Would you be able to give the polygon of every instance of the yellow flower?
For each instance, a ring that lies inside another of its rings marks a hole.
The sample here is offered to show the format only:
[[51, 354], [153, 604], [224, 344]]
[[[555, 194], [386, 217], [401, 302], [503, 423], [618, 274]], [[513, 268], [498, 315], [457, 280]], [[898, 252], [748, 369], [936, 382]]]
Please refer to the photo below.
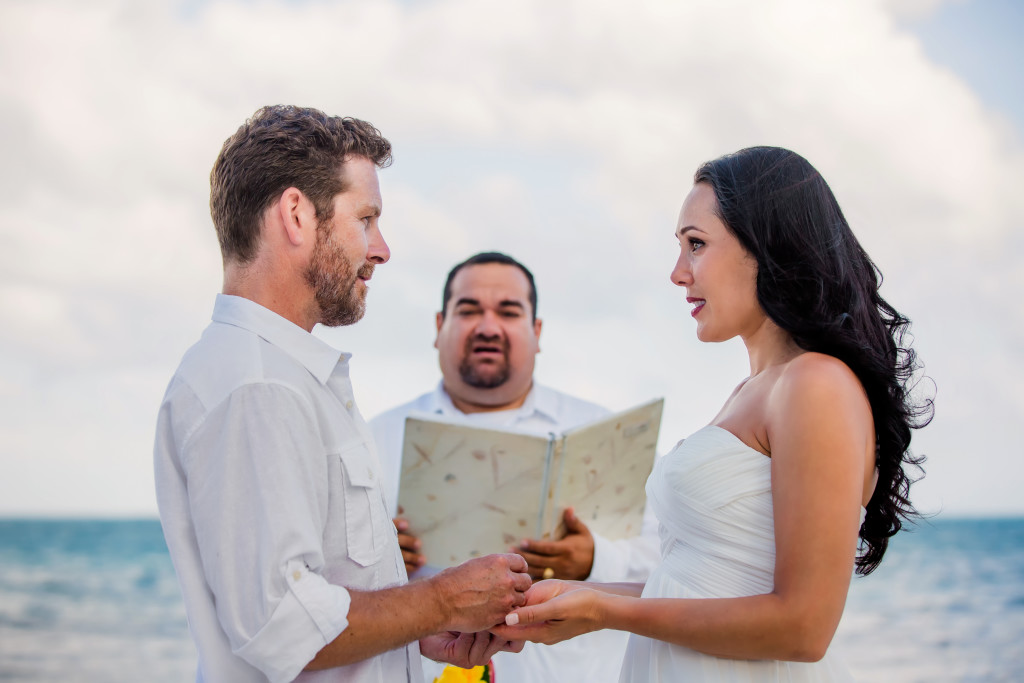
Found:
[[463, 669], [449, 664], [442, 672], [441, 676], [434, 679], [434, 683], [480, 683], [486, 679], [483, 678], [485, 670], [485, 666], [478, 666], [471, 669]]

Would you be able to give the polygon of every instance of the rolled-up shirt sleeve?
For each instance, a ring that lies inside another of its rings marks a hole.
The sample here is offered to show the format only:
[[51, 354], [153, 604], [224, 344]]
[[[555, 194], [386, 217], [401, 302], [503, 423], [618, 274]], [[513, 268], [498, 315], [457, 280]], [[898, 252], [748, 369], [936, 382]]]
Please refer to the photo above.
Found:
[[187, 480], [188, 500], [201, 560], [218, 619], [234, 653], [265, 674], [272, 681], [291, 681], [320, 650], [346, 629], [350, 595], [344, 587], [328, 583], [320, 573], [325, 565], [322, 537], [328, 508], [327, 457], [318, 436], [315, 410], [300, 394], [283, 384], [255, 383], [236, 388], [220, 405], [212, 407], [181, 448], [181, 464]]

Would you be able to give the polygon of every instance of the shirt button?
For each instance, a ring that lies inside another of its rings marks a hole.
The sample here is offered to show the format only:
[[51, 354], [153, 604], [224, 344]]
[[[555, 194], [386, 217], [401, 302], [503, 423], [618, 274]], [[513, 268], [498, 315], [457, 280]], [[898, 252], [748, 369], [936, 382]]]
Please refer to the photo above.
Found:
[[300, 571], [297, 570], [293, 572], [293, 579], [296, 581], [300, 580], [301, 576], [302, 576]]
[[374, 473], [372, 469], [370, 468], [367, 469], [369, 479], [373, 480], [374, 476]]
[[353, 408], [353, 402], [354, 401], [350, 400], [345, 403], [347, 409], [350, 410]]

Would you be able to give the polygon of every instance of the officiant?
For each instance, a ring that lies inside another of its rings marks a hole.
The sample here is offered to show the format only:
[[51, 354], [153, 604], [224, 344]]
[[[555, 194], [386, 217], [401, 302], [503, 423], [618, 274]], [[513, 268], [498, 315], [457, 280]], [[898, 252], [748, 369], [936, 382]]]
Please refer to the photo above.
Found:
[[[483, 252], [466, 259], [452, 268], [444, 285], [441, 310], [436, 314], [437, 347], [442, 379], [434, 389], [371, 420], [387, 496], [409, 575], [414, 577], [431, 560], [420, 553], [419, 541], [410, 531], [415, 521], [402, 518], [396, 510], [406, 416], [429, 416], [480, 427], [505, 429], [540, 435], [562, 431], [609, 415], [608, 409], [535, 382], [533, 375], [543, 321], [537, 317], [537, 293], [532, 272], [514, 258], [499, 252]], [[600, 582], [644, 581], [659, 558], [656, 520], [647, 510], [642, 534], [634, 538], [611, 541], [591, 532], [569, 509], [565, 512], [566, 536], [559, 540], [525, 539], [510, 550], [523, 556], [529, 564], [529, 573], [535, 580], [552, 577]], [[494, 668], [501, 680], [525, 683], [559, 680], [616, 681], [627, 638], [616, 632], [604, 631], [548, 647], [529, 644], [520, 655], [494, 657]]]

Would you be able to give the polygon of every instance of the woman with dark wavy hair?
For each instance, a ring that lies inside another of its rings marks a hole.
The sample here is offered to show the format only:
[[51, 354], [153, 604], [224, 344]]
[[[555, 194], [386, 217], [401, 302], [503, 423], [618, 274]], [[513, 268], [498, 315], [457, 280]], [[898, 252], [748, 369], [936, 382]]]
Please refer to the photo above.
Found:
[[739, 336], [747, 347], [750, 369], [711, 424], [684, 440], [656, 464], [646, 489], [661, 524], [662, 563], [644, 586], [542, 581], [530, 588], [527, 605], [509, 615], [502, 636], [551, 643], [604, 627], [632, 632], [621, 681], [848, 681], [846, 670], [827, 651], [842, 615], [852, 573], [868, 574], [879, 565], [889, 540], [915, 512], [908, 498], [912, 470], [922, 462], [909, 451], [911, 430], [929, 422], [932, 402], [914, 403], [909, 391], [917, 361], [905, 338], [909, 322], [879, 295], [880, 273], [855, 238], [825, 180], [805, 159], [786, 149], [755, 146], [701, 165], [682, 208], [676, 233], [681, 252], [670, 279], [685, 290], [700, 341], [721, 342]]

